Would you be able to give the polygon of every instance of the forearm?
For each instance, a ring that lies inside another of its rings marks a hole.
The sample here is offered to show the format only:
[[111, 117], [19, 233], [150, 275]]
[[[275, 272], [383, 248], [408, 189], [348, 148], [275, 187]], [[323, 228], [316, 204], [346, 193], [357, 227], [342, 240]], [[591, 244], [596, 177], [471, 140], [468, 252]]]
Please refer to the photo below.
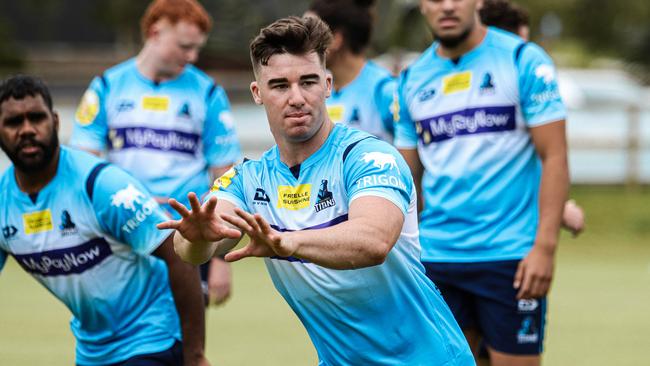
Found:
[[555, 156], [550, 156], [542, 161], [543, 169], [539, 197], [539, 220], [536, 237], [535, 245], [541, 246], [545, 249], [554, 252], [557, 244], [559, 232], [561, 226], [563, 209], [568, 195], [568, 188], [569, 184], [568, 169], [566, 155], [558, 154]]
[[195, 265], [199, 265], [204, 263], [214, 256], [222, 256], [229, 250], [236, 246], [240, 239], [225, 239], [215, 242], [209, 242], [193, 243], [184, 238], [177, 230], [174, 236], [174, 250], [182, 260]]
[[185, 365], [192, 365], [204, 357], [205, 339], [205, 334], [204, 303], [201, 288], [198, 268], [189, 264], [177, 260], [168, 265], [170, 285], [181, 324], [184, 360]]
[[377, 265], [383, 262], [397, 240], [400, 230], [392, 228], [396, 234], [387, 233], [386, 228], [381, 227], [377, 224], [363, 218], [359, 218], [329, 228], [314, 230], [306, 230], [287, 233], [288, 239], [295, 245], [296, 249], [293, 256], [331, 269], [353, 269]]

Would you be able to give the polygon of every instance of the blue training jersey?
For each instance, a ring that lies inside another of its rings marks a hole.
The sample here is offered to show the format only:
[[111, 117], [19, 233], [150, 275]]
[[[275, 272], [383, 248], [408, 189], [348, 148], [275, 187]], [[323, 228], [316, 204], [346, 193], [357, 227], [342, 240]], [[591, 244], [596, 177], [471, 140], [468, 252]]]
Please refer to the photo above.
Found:
[[336, 124], [323, 146], [297, 167], [289, 167], [281, 162], [277, 146], [265, 153], [259, 161], [250, 160], [238, 165], [216, 181], [211, 194], [228, 201], [250, 213], [258, 213], [278, 231], [310, 230], [330, 227], [347, 221], [350, 203], [359, 197], [378, 196], [390, 201], [404, 213], [404, 224], [400, 237], [383, 264], [355, 270], [333, 270], [293, 257], [277, 257], [265, 258], [266, 265], [275, 286], [303, 323], [317, 351], [321, 365], [473, 365], [472, 356], [461, 332], [446, 304], [432, 282], [427, 278], [420, 260], [415, 189], [408, 167], [394, 147], [363, 132]]
[[0, 224], [4, 235], [0, 236], [0, 270], [7, 255], [13, 256], [19, 265], [67, 306], [72, 313], [71, 328], [76, 340], [76, 363], [82, 365], [103, 365], [119, 362], [136, 355], [163, 351], [181, 339], [180, 325], [168, 279], [167, 267], [164, 261], [150, 255], [171, 233], [156, 230], [155, 224], [167, 218], [156, 202], [136, 180], [123, 171], [87, 153], [62, 147], [56, 176], [37, 195], [31, 197], [18, 188], [12, 166], [0, 179], [0, 187], [5, 197], [0, 204]]
[[338, 90], [332, 90], [331, 95], [326, 101], [329, 118], [335, 123], [342, 123], [369, 133], [392, 144], [393, 138], [393, 123], [395, 110], [394, 106], [396, 87], [396, 80], [387, 70], [377, 65], [371, 61], [367, 61], [359, 74], [351, 83]]
[[163, 203], [171, 196], [188, 205], [187, 192], [195, 192], [200, 195], [206, 192], [210, 184], [208, 167], [228, 166], [240, 160], [241, 152], [228, 99], [223, 88], [215, 84], [210, 77], [192, 65], [187, 65], [182, 73], [174, 79], [156, 83], [144, 77], [138, 70], [133, 58], [108, 70], [100, 77], [94, 79], [85, 93], [75, 115], [74, 129], [69, 145], [92, 150], [108, 151], [107, 159], [128, 171], [140, 181]]
[[416, 148], [425, 170], [422, 183], [425, 205], [420, 218], [421, 241], [423, 248], [422, 261], [441, 262], [468, 262], [519, 259], [526, 255], [534, 242], [538, 220], [538, 193], [540, 178], [538, 159], [529, 132], [530, 128], [565, 119], [565, 108], [559, 95], [554, 65], [548, 55], [537, 45], [523, 42], [518, 36], [489, 27], [487, 35], [478, 46], [455, 61], [437, 56], [438, 43], [434, 43], [401, 75], [399, 83], [400, 118], [396, 126], [396, 147], [401, 148]]

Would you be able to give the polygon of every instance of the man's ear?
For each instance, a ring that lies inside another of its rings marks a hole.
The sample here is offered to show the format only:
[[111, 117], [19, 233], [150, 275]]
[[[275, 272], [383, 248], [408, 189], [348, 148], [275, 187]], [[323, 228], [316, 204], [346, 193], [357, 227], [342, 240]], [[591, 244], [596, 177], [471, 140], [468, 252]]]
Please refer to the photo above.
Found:
[[253, 81], [250, 85], [250, 91], [251, 91], [254, 102], [258, 105], [262, 105], [263, 104], [262, 99], [260, 94], [260, 90], [257, 81]]
[[60, 124], [59, 121], [59, 117], [58, 112], [54, 111], [52, 113], [53, 117], [53, 121], [55, 130], [58, 134], [59, 131]]
[[326, 98], [330, 97], [332, 88], [333, 78], [331, 74], [330, 73], [326, 73], [325, 82], [326, 80]]

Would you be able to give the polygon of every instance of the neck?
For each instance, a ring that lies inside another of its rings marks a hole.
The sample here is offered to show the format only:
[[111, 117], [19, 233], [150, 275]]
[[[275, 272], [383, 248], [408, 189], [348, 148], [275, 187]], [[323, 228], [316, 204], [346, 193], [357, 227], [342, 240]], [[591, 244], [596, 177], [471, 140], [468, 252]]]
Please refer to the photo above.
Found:
[[43, 169], [37, 172], [24, 172], [16, 168], [15, 171], [15, 176], [17, 184], [20, 190], [28, 194], [36, 194], [52, 180], [56, 174], [58, 168], [60, 153], [60, 148], [57, 146], [54, 156], [48, 165]]
[[331, 132], [334, 126], [334, 124], [327, 118], [318, 131], [313, 137], [306, 141], [302, 142], [291, 142], [284, 140], [278, 140], [277, 142], [280, 154], [280, 160], [285, 164], [290, 167], [300, 164], [313, 154], [324, 144]]
[[146, 78], [154, 82], [160, 82], [170, 79], [167, 77], [165, 77], [158, 72], [157, 63], [157, 59], [149, 46], [146, 43], [140, 52], [136, 57], [136, 66], [139, 72]]
[[360, 73], [366, 63], [365, 57], [361, 54], [357, 55], [349, 52], [345, 52], [340, 55], [337, 55], [334, 59], [328, 66], [329, 70], [332, 72], [334, 89], [338, 90], [344, 87], [353, 81]]
[[454, 47], [448, 48], [444, 47], [441, 43], [438, 49], [438, 53], [440, 56], [452, 59], [458, 58], [472, 50], [476, 47], [482, 42], [484, 38], [487, 33], [487, 29], [484, 25], [479, 22], [476, 22], [472, 30], [468, 36], [465, 40]]

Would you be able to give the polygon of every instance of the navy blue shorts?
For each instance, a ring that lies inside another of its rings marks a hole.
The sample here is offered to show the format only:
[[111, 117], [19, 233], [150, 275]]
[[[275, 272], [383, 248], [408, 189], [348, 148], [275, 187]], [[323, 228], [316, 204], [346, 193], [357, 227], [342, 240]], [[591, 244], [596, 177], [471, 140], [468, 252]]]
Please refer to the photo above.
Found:
[[134, 356], [124, 361], [105, 365], [108, 366], [183, 366], [183, 355], [182, 344], [180, 341], [176, 341], [169, 349], [159, 352]]
[[499, 352], [518, 355], [537, 355], [542, 353], [546, 312], [546, 298], [523, 300], [516, 300], [517, 291], [512, 286], [519, 260], [467, 263], [437, 263], [427, 262], [423, 263], [428, 277], [436, 284], [453, 313], [462, 330], [475, 329], [481, 334], [486, 345]]

